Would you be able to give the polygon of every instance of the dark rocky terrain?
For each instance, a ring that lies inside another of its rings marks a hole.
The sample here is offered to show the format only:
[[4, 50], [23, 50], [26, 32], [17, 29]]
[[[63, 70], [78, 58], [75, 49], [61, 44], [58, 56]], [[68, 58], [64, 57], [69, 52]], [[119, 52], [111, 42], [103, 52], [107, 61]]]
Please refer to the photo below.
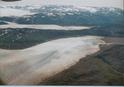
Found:
[[111, 45], [105, 46], [107, 45], [102, 45], [101, 47], [101, 51], [98, 52], [92, 55], [87, 56], [87, 57], [82, 59], [75, 65], [71, 67], [71, 68], [64, 71], [48, 79], [41, 83], [39, 84], [50, 85], [124, 85], [124, 52], [124, 45]]

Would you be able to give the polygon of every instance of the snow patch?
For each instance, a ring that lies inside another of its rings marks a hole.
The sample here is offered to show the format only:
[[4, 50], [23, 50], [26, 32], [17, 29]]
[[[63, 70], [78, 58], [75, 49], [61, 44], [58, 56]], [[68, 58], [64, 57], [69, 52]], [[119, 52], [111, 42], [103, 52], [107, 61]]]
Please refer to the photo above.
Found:
[[19, 24], [8, 22], [8, 24], [6, 25], [0, 25], [0, 28], [31, 28], [35, 29], [48, 30], [81, 30], [86, 29], [90, 29], [94, 26], [65, 26], [53, 25], [51, 24], [52, 25], [47, 24], [43, 24], [45, 25], [41, 24], [38, 25], [37, 23], [36, 25], [34, 24], [28, 25], [30, 24], [25, 25], [27, 24]]
[[45, 43], [29, 48], [22, 50], [4, 50], [0, 49], [0, 78], [7, 84], [11, 84], [15, 85], [19, 84], [26, 85], [37, 84], [43, 80], [60, 72], [64, 70], [77, 63], [79, 60], [87, 55], [89, 55], [99, 51], [99, 44], [103, 44], [104, 42], [100, 39], [102, 38], [98, 37], [87, 36], [85, 37], [66, 38], [50, 41]]
[[34, 13], [29, 12], [31, 11], [17, 9], [9, 8], [0, 8], [0, 17], [4, 17], [13, 16], [19, 17], [29, 15], [33, 15]]

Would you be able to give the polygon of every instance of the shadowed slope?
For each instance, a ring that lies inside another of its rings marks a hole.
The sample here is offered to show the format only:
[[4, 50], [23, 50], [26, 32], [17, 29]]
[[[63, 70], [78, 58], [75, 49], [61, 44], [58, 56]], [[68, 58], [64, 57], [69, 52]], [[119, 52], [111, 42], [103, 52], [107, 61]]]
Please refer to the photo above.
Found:
[[124, 57], [124, 45], [118, 45], [112, 46], [113, 45], [109, 46], [102, 46], [102, 50], [99, 52], [92, 55], [90, 55], [80, 60], [77, 64], [73, 66], [69, 69], [66, 70], [58, 74], [43, 82], [41, 84], [51, 85], [55, 84], [53, 85], [124, 85]]

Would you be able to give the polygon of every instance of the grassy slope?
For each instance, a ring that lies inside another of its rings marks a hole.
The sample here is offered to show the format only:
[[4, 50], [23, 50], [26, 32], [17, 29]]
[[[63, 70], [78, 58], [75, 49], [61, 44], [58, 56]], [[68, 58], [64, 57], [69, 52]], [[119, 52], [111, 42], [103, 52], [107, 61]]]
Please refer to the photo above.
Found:
[[99, 52], [95, 54], [87, 56], [87, 57], [82, 59], [75, 65], [71, 67], [71, 68], [64, 71], [52, 77], [41, 83], [39, 84], [52, 85], [84, 85], [124, 85], [124, 57], [124, 46], [122, 45], [115, 45], [117, 46], [112, 46], [102, 47], [102, 51]]

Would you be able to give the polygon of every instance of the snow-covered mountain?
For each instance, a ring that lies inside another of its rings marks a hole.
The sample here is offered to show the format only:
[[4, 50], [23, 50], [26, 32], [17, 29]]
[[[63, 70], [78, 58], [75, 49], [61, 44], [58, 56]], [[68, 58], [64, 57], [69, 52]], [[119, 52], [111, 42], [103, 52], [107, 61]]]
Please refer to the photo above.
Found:
[[[120, 13], [121, 9], [117, 8], [110, 8], [102, 7], [104, 8], [92, 7], [86, 7], [66, 6], [62, 5], [64, 6], [51, 5], [47, 6], [37, 6], [39, 5], [34, 6], [30, 6], [26, 5], [28, 6], [0, 6], [0, 16], [15, 16], [19, 17], [17, 16], [31, 15], [32, 13], [37, 14], [37, 13], [41, 13], [45, 14], [49, 16], [54, 16], [58, 15], [62, 16], [63, 15], [68, 15], [66, 14], [71, 15], [78, 14], [82, 12], [86, 12], [93, 13], [100, 12], [106, 14], [111, 13], [109, 12], [113, 12], [115, 13], [116, 11], [116, 14], [120, 15]], [[1, 15], [4, 13], [8, 12], [7, 13], [9, 14], [7, 14]], [[27, 15], [26, 13], [27, 11]], [[30, 11], [30, 15], [29, 13]], [[11, 15], [12, 14], [14, 15]]]
[[96, 7], [87, 7], [69, 6], [59, 6], [55, 5], [41, 6], [30, 6], [26, 5], [28, 6], [0, 6], [0, 20], [5, 21], [14, 22], [22, 24], [50, 24], [67, 25], [92, 25], [97, 24], [97, 25], [101, 24], [105, 24], [107, 23], [111, 24], [122, 23], [123, 19], [123, 15], [124, 11], [122, 9], [116, 8], [108, 8], [104, 7], [100, 8]]

